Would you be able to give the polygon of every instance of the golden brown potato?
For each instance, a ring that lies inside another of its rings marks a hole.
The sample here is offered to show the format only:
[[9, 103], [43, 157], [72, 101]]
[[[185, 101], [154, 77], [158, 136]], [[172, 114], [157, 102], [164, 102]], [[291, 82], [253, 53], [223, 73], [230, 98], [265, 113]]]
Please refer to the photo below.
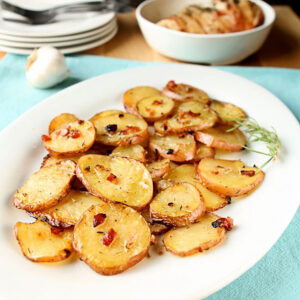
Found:
[[55, 206], [45, 210], [40, 211], [36, 211], [30, 214], [32, 216], [40, 219], [49, 223], [50, 225], [62, 228], [65, 228], [73, 226], [78, 222], [83, 212], [93, 205], [102, 204], [104, 201], [99, 198], [92, 195], [87, 192], [75, 190], [71, 190], [69, 194], [65, 197]]
[[114, 149], [111, 154], [111, 156], [115, 156], [126, 157], [132, 158], [139, 161], [143, 163], [146, 162], [146, 150], [140, 145], [129, 145], [127, 146], [119, 146]]
[[75, 177], [75, 170], [76, 166], [74, 162], [67, 160], [42, 168], [33, 174], [16, 193], [14, 196], [14, 205], [18, 208], [32, 212], [49, 208], [55, 205], [64, 197], [65, 197], [71, 188], [72, 181]]
[[195, 138], [199, 141], [207, 146], [233, 152], [242, 150], [246, 143], [246, 138], [244, 134], [238, 129], [228, 132], [232, 127], [227, 125], [221, 125], [213, 128], [203, 129], [205, 130], [195, 132]]
[[155, 121], [164, 119], [169, 116], [172, 112], [175, 106], [174, 101], [170, 98], [163, 96], [158, 95], [142, 99], [137, 103], [137, 108], [140, 115], [145, 119], [150, 122], [154, 122]]
[[124, 112], [120, 110], [107, 110], [100, 112], [96, 114], [91, 118], [90, 119], [89, 121], [93, 123], [95, 121], [99, 118], [102, 117], [118, 114], [120, 115], [121, 113], [121, 116]]
[[33, 223], [29, 223], [17, 222], [14, 228], [14, 232], [23, 254], [26, 258], [34, 262], [55, 262], [63, 260], [69, 257], [72, 252], [72, 230], [68, 229], [63, 230], [58, 228], [53, 228], [48, 224], [44, 222], [40, 221], [36, 221]]
[[176, 133], [192, 132], [201, 130], [212, 127], [217, 121], [217, 114], [206, 105], [200, 102], [194, 101], [188, 101], [181, 104], [177, 109], [177, 113], [172, 117], [168, 119], [155, 122], [154, 127], [156, 131], [162, 134], [166, 134], [171, 132]]
[[128, 112], [139, 116], [139, 114], [136, 106], [138, 102], [139, 101], [144, 98], [150, 97], [158, 95], [161, 95], [161, 92], [155, 88], [147, 86], [139, 86], [128, 90], [124, 93], [123, 100], [124, 107], [126, 110]]
[[78, 178], [79, 178], [90, 193], [107, 201], [120, 202], [137, 209], [141, 209], [147, 205], [151, 201], [153, 193], [153, 184], [150, 173], [143, 164], [135, 160], [129, 158], [98, 155], [86, 155], [79, 159], [76, 172]]
[[86, 263], [95, 271], [104, 275], [111, 275], [120, 273], [133, 266], [143, 259], [147, 255], [150, 245], [151, 233], [146, 221], [138, 212], [131, 208], [121, 204], [112, 204], [104, 203], [90, 208], [83, 214], [81, 220], [74, 226], [73, 246], [81, 259]]
[[181, 83], [176, 85], [175, 81], [171, 80], [166, 85], [163, 90], [163, 94], [168, 97], [172, 98], [174, 100], [183, 102], [184, 101], [188, 101], [193, 100], [201, 102], [207, 105], [210, 101], [208, 95], [202, 90], [192, 86], [185, 84]]
[[202, 196], [198, 190], [194, 185], [187, 183], [181, 183], [179, 184], [175, 184], [157, 194], [153, 200], [150, 204], [150, 214], [152, 219], [155, 220], [160, 221], [167, 225], [175, 226], [180, 227], [186, 226], [197, 221], [199, 217], [205, 213], [205, 205]]
[[167, 136], [160, 136], [156, 135], [150, 137], [149, 146], [152, 151], [157, 151], [162, 157], [167, 158], [173, 161], [181, 162], [193, 160], [195, 155], [196, 149], [196, 143], [193, 136], [188, 134], [184, 136], [174, 135], [176, 134], [171, 134]]
[[92, 123], [88, 121], [79, 120], [62, 126], [58, 129], [53, 132], [49, 135], [43, 135], [42, 138], [44, 142], [44, 146], [51, 155], [52, 156], [71, 156], [88, 151], [93, 145], [95, 141], [96, 135], [96, 131]]
[[256, 167], [250, 167], [246, 165], [246, 164], [239, 160], [224, 160], [220, 159], [204, 158], [200, 162], [197, 168], [197, 172], [204, 186], [210, 190], [216, 193], [227, 196], [231, 197], [236, 196], [240, 196], [249, 192], [256, 188], [264, 179], [264, 172], [260, 170]]
[[67, 113], [63, 113], [59, 115], [52, 119], [49, 125], [48, 133], [50, 134], [54, 131], [60, 128], [60, 127], [69, 123], [77, 121], [79, 119], [73, 114]]
[[200, 143], [197, 143], [196, 147], [197, 147], [194, 159], [197, 162], [204, 158], [209, 157], [213, 157], [215, 156], [215, 152], [214, 148], [212, 148]]
[[170, 167], [170, 160], [168, 159], [164, 159], [160, 160], [154, 161], [146, 165], [146, 167], [150, 173], [153, 181], [155, 181], [159, 179], [169, 171]]
[[231, 198], [222, 197], [219, 195], [212, 192], [203, 186], [200, 182], [196, 177], [196, 171], [193, 165], [185, 164], [177, 167], [170, 171], [168, 175], [164, 179], [157, 182], [157, 186], [158, 190], [163, 190], [172, 185], [178, 183], [187, 182], [194, 185], [201, 193], [203, 197], [207, 211], [214, 211], [224, 207], [231, 202]]
[[143, 119], [136, 116], [132, 114], [126, 113], [114, 113], [104, 116], [93, 117], [93, 123], [96, 128], [97, 132], [96, 141], [101, 144], [111, 146], [122, 146], [134, 144], [141, 144], [147, 139], [148, 135], [148, 127], [147, 123]]
[[177, 228], [172, 229], [165, 234], [163, 241], [167, 251], [180, 256], [187, 256], [210, 249], [223, 241], [225, 237], [226, 228], [222, 227], [214, 227], [213, 224], [217, 224], [220, 217], [211, 213], [209, 213], [201, 217], [199, 221], [187, 227]]
[[247, 116], [245, 112], [240, 108], [230, 103], [220, 101], [216, 100], [212, 100], [210, 106], [210, 108], [214, 110], [217, 114], [221, 123], [226, 124], [231, 123], [230, 119], [243, 118]]

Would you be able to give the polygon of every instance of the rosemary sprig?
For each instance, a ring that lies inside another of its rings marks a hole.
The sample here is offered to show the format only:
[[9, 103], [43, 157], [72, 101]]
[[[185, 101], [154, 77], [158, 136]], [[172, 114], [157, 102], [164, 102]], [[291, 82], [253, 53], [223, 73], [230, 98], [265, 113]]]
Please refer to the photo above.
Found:
[[254, 119], [248, 118], [239, 118], [235, 119], [228, 119], [236, 124], [226, 132], [230, 132], [238, 128], [245, 132], [249, 137], [249, 142], [263, 142], [268, 150], [268, 152], [259, 151], [249, 147], [245, 145], [243, 148], [248, 151], [257, 153], [270, 157], [258, 168], [260, 169], [264, 168], [267, 164], [274, 160], [275, 162], [279, 158], [281, 147], [281, 143], [277, 134], [274, 128], [270, 131], [260, 126]]

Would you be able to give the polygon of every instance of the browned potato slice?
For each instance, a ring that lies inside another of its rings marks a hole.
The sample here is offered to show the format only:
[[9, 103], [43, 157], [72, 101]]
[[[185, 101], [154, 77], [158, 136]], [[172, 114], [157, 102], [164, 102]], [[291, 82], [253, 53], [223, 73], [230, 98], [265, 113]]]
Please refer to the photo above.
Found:
[[135, 160], [129, 158], [98, 155], [86, 155], [79, 159], [76, 172], [78, 178], [79, 178], [90, 193], [105, 200], [116, 202], [120, 202], [138, 209], [142, 209], [144, 207], [151, 201], [153, 193], [153, 184], [150, 173], [143, 164]]
[[225, 237], [226, 228], [222, 227], [215, 227], [211, 224], [220, 219], [216, 214], [209, 213], [201, 217], [199, 221], [187, 227], [179, 228], [175, 228], [166, 233], [163, 240], [166, 250], [180, 256], [187, 256], [210, 249], [223, 241]]
[[152, 151], [157, 151], [162, 157], [167, 158], [173, 161], [183, 162], [192, 160], [194, 158], [196, 149], [196, 143], [194, 139], [193, 135], [180, 136], [173, 134], [166, 136], [159, 136], [157, 135], [150, 137], [150, 141], [149, 146]]
[[146, 160], [146, 150], [140, 145], [130, 145], [126, 146], [119, 146], [114, 149], [111, 154], [111, 156], [129, 157], [144, 163]]
[[205, 213], [205, 205], [202, 196], [198, 190], [194, 185], [187, 183], [182, 183], [178, 184], [175, 184], [157, 194], [153, 200], [150, 204], [150, 214], [152, 219], [160, 221], [167, 225], [171, 225], [181, 227], [186, 226], [198, 220], [200, 216]]
[[204, 185], [210, 190], [223, 195], [231, 197], [235, 196], [239, 196], [247, 193], [254, 189], [263, 181], [264, 177], [264, 172], [260, 170], [256, 167], [250, 167], [246, 165], [246, 164], [239, 160], [224, 160], [220, 159], [204, 158], [200, 162], [197, 168], [197, 172]]
[[146, 221], [140, 214], [133, 209], [120, 204], [104, 204], [93, 206], [83, 214], [82, 219], [74, 226], [73, 244], [74, 248], [77, 252], [80, 258], [94, 270], [99, 273], [105, 275], [111, 275], [120, 273], [133, 266], [143, 259], [147, 255], [150, 245], [151, 233]]
[[67, 160], [42, 168], [33, 174], [16, 193], [14, 196], [14, 205], [19, 208], [32, 212], [49, 208], [57, 204], [69, 192], [73, 180], [75, 176], [75, 170], [76, 166], [74, 162]]
[[230, 103], [220, 101], [216, 100], [212, 100], [210, 106], [217, 114], [221, 122], [227, 124], [225, 123], [230, 123], [229, 119], [244, 118], [246, 117], [246, 113], [240, 108]]
[[61, 127], [53, 132], [49, 135], [43, 135], [42, 138], [44, 142], [44, 145], [48, 152], [53, 156], [73, 156], [79, 153], [85, 152], [90, 149], [93, 145], [96, 137], [96, 131], [92, 123], [88, 121], [79, 120], [68, 124]]
[[214, 157], [215, 153], [215, 152], [214, 148], [212, 148], [200, 143], [198, 143], [197, 146], [197, 148], [194, 160], [197, 161], [199, 161], [204, 158], [209, 157]]
[[59, 115], [52, 119], [49, 125], [49, 129], [48, 130], [49, 134], [50, 134], [54, 131], [60, 128], [60, 127], [69, 123], [77, 121], [79, 119], [73, 114], [67, 113], [63, 113]]
[[65, 228], [73, 226], [78, 222], [82, 214], [91, 206], [103, 203], [104, 201], [99, 198], [92, 195], [87, 192], [81, 191], [73, 190], [65, 197], [64, 197], [60, 203], [48, 209], [31, 213], [30, 215], [36, 218], [38, 218], [49, 223], [50, 225], [62, 228]]
[[183, 83], [177, 84], [172, 80], [166, 84], [166, 85], [163, 90], [163, 94], [168, 97], [172, 98], [173, 100], [180, 101], [186, 101], [193, 100], [201, 102], [207, 104], [210, 102], [208, 95], [202, 90], [192, 86]]
[[163, 190], [172, 185], [178, 183], [187, 182], [194, 185], [201, 193], [203, 197], [207, 211], [214, 211], [219, 209], [230, 203], [230, 198], [227, 199], [216, 194], [204, 187], [196, 177], [196, 173], [195, 169], [193, 165], [184, 164], [184, 165], [179, 166], [171, 171], [169, 173], [163, 180], [157, 182], [157, 186], [158, 190]]
[[148, 224], [152, 235], [160, 235], [164, 233], [170, 229], [170, 227], [164, 224], [153, 221], [150, 216], [149, 206], [146, 206], [141, 212], [141, 214], [144, 218]]
[[89, 121], [93, 123], [96, 120], [100, 117], [104, 117], [106, 116], [113, 115], [117, 114], [122, 115], [124, 112], [120, 110], [105, 110], [107, 111], [103, 111], [96, 114], [91, 118], [90, 119]]
[[169, 171], [170, 167], [170, 160], [168, 159], [164, 159], [160, 160], [154, 161], [146, 165], [147, 168], [150, 173], [152, 178], [154, 181], [159, 179]]
[[93, 119], [93, 123], [95, 126], [97, 131], [96, 142], [106, 145], [117, 146], [123, 146], [133, 144], [139, 144], [143, 142], [147, 139], [148, 135], [148, 127], [147, 123], [143, 119], [136, 116], [132, 114], [126, 113], [118, 114], [120, 113], [116, 113], [105, 116], [101, 116]]
[[210, 147], [216, 148], [228, 151], [238, 151], [242, 150], [246, 143], [246, 138], [244, 134], [238, 129], [228, 132], [227, 131], [233, 127], [226, 125], [221, 125], [216, 127], [207, 129], [200, 131], [195, 132], [195, 138], [202, 143]]
[[32, 223], [17, 222], [14, 228], [14, 232], [20, 246], [22, 252], [25, 257], [30, 260], [34, 262], [55, 262], [63, 260], [69, 257], [72, 251], [72, 230], [68, 229], [63, 230], [58, 228], [53, 228], [48, 224], [41, 221], [37, 221]]
[[154, 127], [156, 131], [162, 134], [165, 134], [169, 132], [179, 133], [202, 130], [214, 126], [218, 118], [215, 112], [206, 105], [200, 102], [194, 101], [188, 101], [183, 103], [178, 107], [177, 112], [174, 116], [169, 119], [155, 122]]
[[175, 106], [174, 101], [170, 98], [163, 96], [158, 95], [156, 96], [149, 97], [141, 100], [137, 103], [137, 108], [140, 115], [145, 119], [150, 122], [152, 122], [163, 119], [169, 116], [173, 110]]
[[150, 97], [152, 96], [161, 95], [161, 92], [155, 88], [147, 86], [139, 86], [128, 90], [124, 93], [123, 99], [123, 103], [126, 110], [126, 111], [135, 115], [139, 115], [138, 111], [136, 106], [138, 102], [139, 101], [144, 98]]

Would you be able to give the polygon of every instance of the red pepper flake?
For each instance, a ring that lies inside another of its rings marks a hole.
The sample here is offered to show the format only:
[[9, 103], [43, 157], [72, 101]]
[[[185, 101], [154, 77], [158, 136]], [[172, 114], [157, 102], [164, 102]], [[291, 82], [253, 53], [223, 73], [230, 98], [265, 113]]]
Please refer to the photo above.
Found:
[[107, 178], [107, 180], [115, 184], [118, 184], [118, 180], [117, 176], [112, 173], [110, 173], [110, 174]]
[[104, 236], [102, 240], [103, 245], [108, 246], [112, 243], [116, 236], [116, 233], [112, 227]]
[[100, 214], [94, 215], [93, 220], [93, 227], [97, 227], [97, 226], [102, 224], [105, 220], [106, 218], [106, 214], [102, 213], [98, 213]]
[[233, 228], [233, 219], [229, 217], [225, 218], [220, 218], [213, 222], [212, 221], [212, 226], [215, 228], [221, 227], [219, 228], [224, 228], [228, 231], [232, 230]]
[[211, 173], [215, 175], [218, 175], [220, 173], [218, 171], [212, 170]]
[[251, 177], [255, 175], [255, 171], [253, 170], [241, 170], [241, 174], [244, 175]]
[[155, 113], [153, 110], [147, 107], [144, 109], [150, 114], [148, 115], [153, 116]]
[[126, 135], [127, 134], [138, 132], [140, 131], [140, 128], [136, 126], [132, 126], [128, 125], [129, 126], [125, 126], [127, 127], [119, 133], [124, 134]]
[[70, 137], [74, 139], [79, 138], [81, 136], [81, 132], [79, 130], [75, 129], [73, 130], [71, 130], [71, 132], [69, 134]]
[[50, 141], [51, 139], [51, 137], [47, 135], [42, 135], [42, 137], [41, 137], [44, 142]]
[[163, 100], [156, 100], [152, 102], [152, 105], [159, 105], [163, 104]]
[[176, 88], [177, 85], [174, 80], [169, 81], [166, 86], [166, 87], [171, 90], [175, 88]]
[[62, 228], [55, 227], [51, 227], [51, 233], [57, 235], [64, 231], [64, 229]]

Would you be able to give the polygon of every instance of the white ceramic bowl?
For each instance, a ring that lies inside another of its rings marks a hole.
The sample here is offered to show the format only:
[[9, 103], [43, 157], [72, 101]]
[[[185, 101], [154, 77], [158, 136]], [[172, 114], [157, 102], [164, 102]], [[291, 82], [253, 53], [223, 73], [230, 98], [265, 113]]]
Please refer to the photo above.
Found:
[[262, 0], [251, 0], [262, 8], [264, 15], [264, 23], [260, 26], [250, 30], [235, 33], [215, 34], [197, 34], [181, 32], [169, 29], [154, 24], [162, 19], [178, 12], [185, 7], [191, 4], [207, 3], [207, 0], [148, 0], [139, 5], [136, 11], [136, 16], [142, 32], [148, 44], [157, 51], [169, 57], [189, 62], [207, 63], [216, 64], [231, 64], [242, 60], [257, 51], [262, 45], [266, 39], [270, 31], [275, 19], [275, 12], [273, 8]]

